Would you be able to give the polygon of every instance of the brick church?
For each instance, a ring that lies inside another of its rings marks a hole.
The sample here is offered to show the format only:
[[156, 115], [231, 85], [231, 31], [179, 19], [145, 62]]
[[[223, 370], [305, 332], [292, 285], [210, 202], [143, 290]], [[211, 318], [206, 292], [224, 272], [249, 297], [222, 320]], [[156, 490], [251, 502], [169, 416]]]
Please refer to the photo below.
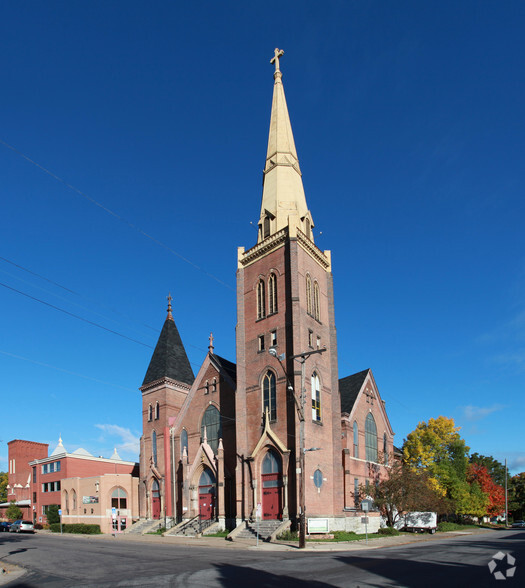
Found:
[[[362, 515], [358, 489], [372, 480], [374, 473], [385, 471], [393, 457], [393, 432], [371, 371], [365, 370], [339, 380], [332, 269], [330, 251], [321, 251], [314, 243], [314, 220], [307, 204], [285, 96], [279, 62], [283, 52], [276, 50], [272, 107], [257, 242], [248, 249], [238, 248], [237, 292], [236, 364], [215, 354], [211, 335], [209, 350], [196, 376], [193, 372], [173, 317], [172, 302], [142, 385], [143, 434], [141, 438], [140, 469], [140, 519], [166, 519], [175, 525], [196, 519], [218, 523], [219, 527], [233, 529], [257, 517], [296, 525], [303, 511], [310, 530], [360, 530]], [[380, 524], [377, 513], [369, 518], [372, 529]]]

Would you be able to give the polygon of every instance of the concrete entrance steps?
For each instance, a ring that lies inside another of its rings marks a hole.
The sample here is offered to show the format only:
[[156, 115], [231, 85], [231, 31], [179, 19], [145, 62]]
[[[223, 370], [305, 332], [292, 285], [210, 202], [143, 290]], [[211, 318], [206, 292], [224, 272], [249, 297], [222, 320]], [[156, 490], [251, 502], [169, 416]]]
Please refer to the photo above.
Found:
[[177, 536], [194, 537], [200, 536], [207, 529], [216, 524], [216, 521], [212, 519], [206, 520], [199, 520], [198, 515], [190, 520], [184, 521], [166, 532], [165, 535]]
[[135, 534], [142, 535], [156, 530], [163, 525], [160, 520], [156, 519], [141, 519], [135, 523], [130, 527], [123, 532], [126, 534]]
[[268, 542], [274, 540], [276, 536], [282, 532], [290, 526], [290, 521], [270, 520], [263, 520], [258, 523], [245, 521], [245, 528], [237, 529], [228, 537], [235, 540], [257, 539], [258, 535], [259, 540], [268, 541]]

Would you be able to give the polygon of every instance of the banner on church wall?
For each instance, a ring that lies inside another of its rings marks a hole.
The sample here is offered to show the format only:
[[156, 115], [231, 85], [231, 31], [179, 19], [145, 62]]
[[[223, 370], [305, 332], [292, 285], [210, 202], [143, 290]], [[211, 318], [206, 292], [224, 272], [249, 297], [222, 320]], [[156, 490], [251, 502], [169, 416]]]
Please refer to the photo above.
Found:
[[97, 496], [83, 496], [82, 502], [84, 503], [82, 504], [98, 504], [99, 502], [99, 497]]

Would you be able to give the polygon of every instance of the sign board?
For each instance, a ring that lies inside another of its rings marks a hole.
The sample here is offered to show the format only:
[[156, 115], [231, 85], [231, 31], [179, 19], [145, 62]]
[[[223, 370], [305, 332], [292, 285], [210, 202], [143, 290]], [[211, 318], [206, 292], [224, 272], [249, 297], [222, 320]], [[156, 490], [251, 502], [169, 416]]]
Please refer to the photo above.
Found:
[[317, 533], [329, 533], [329, 522], [328, 518], [313, 518], [307, 520], [308, 526], [308, 534]]
[[59, 516], [62, 516], [62, 509], [59, 509], [58, 512]]
[[115, 515], [116, 515], [116, 507], [112, 507], [112, 514]]
[[259, 503], [257, 503], [256, 514], [256, 518], [260, 519], [261, 517], [262, 519], [262, 505], [259, 501]]
[[97, 496], [83, 496], [82, 500], [83, 504], [95, 504], [99, 503], [99, 497]]
[[361, 523], [367, 525], [365, 524], [369, 524], [369, 518], [367, 517], [362, 517], [361, 519]]
[[365, 512], [367, 512], [371, 510], [372, 505], [372, 501], [370, 500], [363, 500], [361, 504], [361, 509]]

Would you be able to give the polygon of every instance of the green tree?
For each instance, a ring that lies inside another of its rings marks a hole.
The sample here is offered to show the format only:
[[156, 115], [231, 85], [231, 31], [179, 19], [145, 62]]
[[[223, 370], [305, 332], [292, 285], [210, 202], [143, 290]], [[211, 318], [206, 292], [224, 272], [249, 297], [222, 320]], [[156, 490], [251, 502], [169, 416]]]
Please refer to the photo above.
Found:
[[0, 502], [6, 502], [7, 500], [7, 493], [8, 477], [8, 473], [6, 472], [0, 472]]
[[9, 506], [6, 510], [5, 515], [9, 520], [17, 520], [22, 518], [23, 514], [19, 507], [16, 505], [15, 500], [11, 501]]
[[471, 487], [467, 480], [468, 456], [469, 449], [459, 434], [460, 427], [456, 427], [453, 419], [440, 416], [436, 419], [429, 419], [428, 423], [424, 422], [419, 423], [415, 430], [409, 434], [404, 444], [403, 449], [405, 463], [415, 471], [424, 472], [428, 477], [431, 487], [443, 497], [453, 502], [456, 514], [472, 514], [481, 510], [480, 501], [481, 497], [476, 489]]
[[523, 472], [511, 478], [508, 490], [509, 498], [509, 503], [508, 508], [514, 520], [523, 519], [525, 518], [525, 472]]
[[48, 506], [47, 515], [47, 520], [49, 524], [58, 523], [60, 522], [60, 516], [58, 512], [60, 508], [60, 506], [56, 504], [53, 504]]

